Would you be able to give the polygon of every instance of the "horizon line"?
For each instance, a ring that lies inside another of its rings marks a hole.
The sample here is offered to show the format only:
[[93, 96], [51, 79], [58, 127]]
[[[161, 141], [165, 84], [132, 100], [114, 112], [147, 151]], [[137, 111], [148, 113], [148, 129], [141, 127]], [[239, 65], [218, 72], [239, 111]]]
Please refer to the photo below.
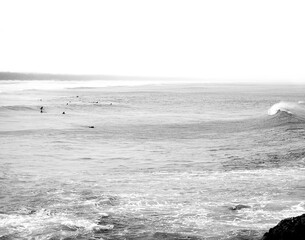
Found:
[[[258, 79], [254, 79], [247, 78], [243, 79], [237, 78], [238, 79], [227, 78], [223, 79], [217, 78], [190, 77], [172, 77], [156, 76], [142, 76], [122, 75], [100, 74], [90, 74], [60, 73], [24, 72], [4, 71], [0, 71], [0, 80], [60, 80], [64, 81], [65, 80], [69, 81], [76, 80], [76, 81], [83, 80], [156, 80], [181, 81], [185, 80], [192, 81], [196, 81], [189, 83], [205, 84], [209, 84], [213, 83], [218, 84], [253, 84], [257, 85], [276, 84], [294, 84], [305, 85], [305, 78], [303, 82], [293, 80], [281, 79], [270, 79], [262, 78], [258, 80], [263, 80], [263, 82], [257, 82]], [[300, 77], [299, 80], [303, 80]]]

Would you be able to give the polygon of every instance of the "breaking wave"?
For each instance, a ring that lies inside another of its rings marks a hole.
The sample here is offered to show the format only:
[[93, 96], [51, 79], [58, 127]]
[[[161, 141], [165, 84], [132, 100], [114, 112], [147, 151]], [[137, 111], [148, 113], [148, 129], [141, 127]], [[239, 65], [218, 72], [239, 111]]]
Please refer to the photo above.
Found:
[[284, 112], [289, 114], [292, 115], [297, 118], [304, 119], [305, 121], [305, 105], [303, 101], [295, 102], [286, 102], [282, 101], [273, 105], [268, 111], [268, 115], [270, 115], [272, 116], [277, 114], [281, 112]]

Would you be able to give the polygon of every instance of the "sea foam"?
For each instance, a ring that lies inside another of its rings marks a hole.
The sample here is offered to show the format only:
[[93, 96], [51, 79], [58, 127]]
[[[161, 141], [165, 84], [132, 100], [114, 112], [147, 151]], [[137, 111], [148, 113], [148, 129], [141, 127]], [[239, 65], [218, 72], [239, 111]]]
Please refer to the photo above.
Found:
[[305, 105], [302, 101], [296, 102], [289, 102], [281, 101], [281, 102], [274, 104], [268, 111], [268, 115], [274, 115], [278, 113], [279, 112], [285, 112], [293, 115], [300, 118], [305, 118]]

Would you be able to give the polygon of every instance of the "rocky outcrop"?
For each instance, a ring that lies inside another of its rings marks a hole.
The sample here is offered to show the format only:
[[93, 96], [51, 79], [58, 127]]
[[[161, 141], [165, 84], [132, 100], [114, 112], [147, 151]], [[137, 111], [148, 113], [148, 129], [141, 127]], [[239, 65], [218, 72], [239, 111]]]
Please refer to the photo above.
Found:
[[285, 219], [279, 222], [279, 224], [269, 230], [269, 232], [265, 233], [262, 239], [263, 240], [305, 240], [305, 214], [303, 214], [303, 215], [295, 217]]

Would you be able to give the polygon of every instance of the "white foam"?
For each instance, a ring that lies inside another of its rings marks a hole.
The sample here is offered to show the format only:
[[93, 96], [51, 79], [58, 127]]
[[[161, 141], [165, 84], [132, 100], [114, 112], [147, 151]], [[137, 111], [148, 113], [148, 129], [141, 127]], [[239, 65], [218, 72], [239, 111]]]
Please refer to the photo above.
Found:
[[95, 227], [100, 226], [92, 221], [85, 219], [78, 219], [72, 216], [62, 213], [55, 214], [51, 214], [49, 210], [42, 209], [33, 214], [26, 215], [22, 214], [23, 215], [17, 214], [0, 214], [0, 228], [12, 229], [10, 231], [17, 231], [14, 233], [33, 234], [38, 231], [42, 231], [47, 228], [52, 227], [64, 225], [73, 228], [80, 228], [86, 231], [92, 231]]
[[297, 102], [299, 103], [293, 102], [288, 102], [282, 101], [280, 102], [275, 104], [271, 107], [270, 107], [268, 111], [268, 115], [274, 115], [278, 113], [280, 111], [289, 113], [295, 115], [299, 117], [305, 117], [305, 109], [304, 105], [302, 101]]

